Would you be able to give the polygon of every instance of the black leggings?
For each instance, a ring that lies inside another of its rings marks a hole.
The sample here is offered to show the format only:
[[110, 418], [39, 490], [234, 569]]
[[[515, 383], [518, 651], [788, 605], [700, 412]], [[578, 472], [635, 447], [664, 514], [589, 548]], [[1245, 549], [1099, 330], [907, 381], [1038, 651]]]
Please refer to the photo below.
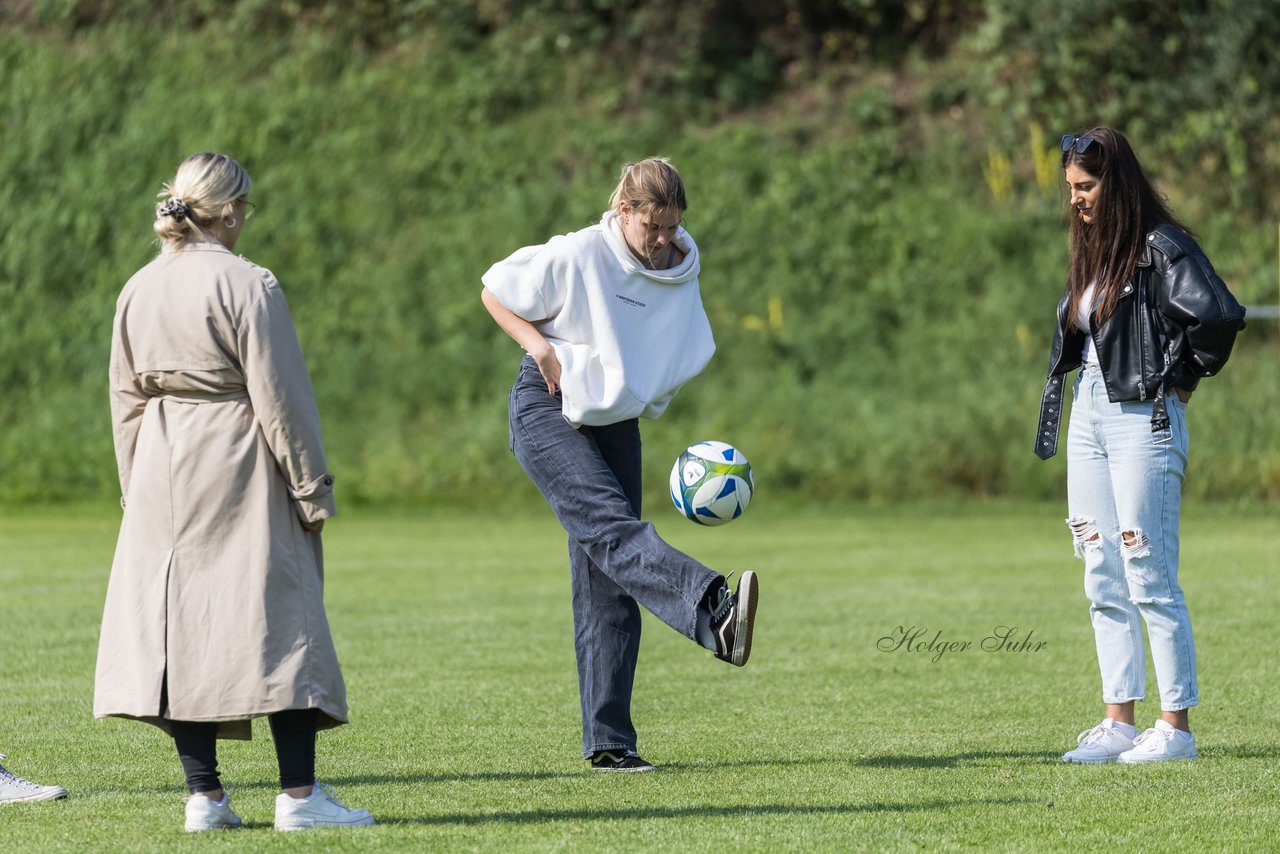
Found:
[[[310, 786], [314, 784], [316, 728], [316, 709], [284, 710], [268, 716], [276, 751], [282, 789]], [[187, 788], [193, 793], [214, 791], [222, 787], [217, 769], [216, 743], [217, 723], [175, 721], [170, 721], [171, 732], [186, 776]]]

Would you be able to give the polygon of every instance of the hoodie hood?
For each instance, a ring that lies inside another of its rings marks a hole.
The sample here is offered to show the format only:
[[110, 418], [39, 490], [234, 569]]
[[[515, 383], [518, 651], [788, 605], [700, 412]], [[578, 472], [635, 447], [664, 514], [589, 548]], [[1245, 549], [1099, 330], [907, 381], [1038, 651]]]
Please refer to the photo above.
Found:
[[637, 274], [660, 284], [682, 284], [697, 279], [700, 272], [700, 261], [698, 248], [692, 238], [682, 227], [677, 227], [674, 243], [685, 255], [683, 261], [674, 268], [662, 270], [649, 270], [631, 251], [621, 231], [616, 212], [609, 210], [602, 214], [600, 224], [607, 245], [627, 273]]

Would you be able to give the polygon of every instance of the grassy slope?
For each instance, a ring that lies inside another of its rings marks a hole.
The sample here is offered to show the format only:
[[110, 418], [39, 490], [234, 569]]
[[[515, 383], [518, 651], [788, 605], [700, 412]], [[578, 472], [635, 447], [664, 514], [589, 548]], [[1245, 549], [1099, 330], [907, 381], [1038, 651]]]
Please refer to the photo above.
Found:
[[[464, 494], [501, 498], [506, 480], [491, 463], [505, 440], [504, 402], [519, 350], [492, 324], [477, 300], [481, 272], [517, 247], [584, 226], [598, 218], [620, 163], [654, 152], [672, 155], [690, 184], [688, 224], [704, 255], [702, 287], [719, 345], [717, 358], [650, 433], [661, 461], [699, 437], [724, 438], [771, 465], [771, 489], [825, 498], [922, 498], [940, 492], [1050, 497], [1061, 493], [1055, 470], [1037, 463], [1029, 448], [1065, 252], [1055, 168], [1038, 180], [1032, 160], [1053, 157], [1051, 132], [1032, 145], [1026, 116], [988, 115], [956, 93], [978, 85], [961, 58], [894, 70], [851, 66], [769, 103], [724, 116], [714, 103], [680, 101], [682, 108], [626, 109], [624, 72], [588, 54], [551, 52], [508, 31], [464, 51], [428, 33], [410, 36], [380, 54], [357, 51], [320, 29], [247, 40], [228, 24], [193, 34], [108, 26], [66, 35], [0, 30], [0, 147], [0, 501], [115, 493], [104, 374], [114, 299], [125, 279], [151, 257], [151, 201], [181, 155], [209, 148], [232, 152], [249, 166], [261, 208], [237, 249], [276, 271], [287, 291], [316, 386], [330, 454], [345, 495], [376, 500]], [[1275, 336], [1254, 325], [1222, 378], [1207, 383], [1195, 406], [1196, 466], [1188, 490], [1217, 497], [1280, 495], [1280, 452], [1273, 440], [1280, 390]], [[1150, 164], [1229, 281], [1249, 302], [1274, 301], [1274, 224], [1208, 204], [1196, 191], [1197, 172], [1153, 156]], [[1005, 162], [1005, 180], [995, 181], [990, 163]], [[192, 86], [193, 67], [215, 85]]]
[[[724, 530], [696, 530], [663, 508], [654, 510], [662, 533], [715, 566], [758, 569], [763, 591], [756, 656], [742, 672], [721, 665], [655, 621], [648, 619], [635, 708], [643, 750], [664, 772], [637, 778], [605, 778], [587, 773], [578, 757], [577, 707], [562, 536], [542, 509], [494, 517], [417, 511], [354, 510], [327, 532], [329, 609], [350, 689], [354, 725], [322, 736], [319, 772], [349, 802], [372, 809], [382, 824], [358, 836], [361, 848], [458, 850], [579, 848], [711, 850], [729, 841], [750, 849], [897, 849], [1254, 848], [1280, 835], [1280, 777], [1276, 773], [1274, 664], [1266, 640], [1279, 603], [1274, 508], [1189, 507], [1185, 528], [1183, 580], [1195, 615], [1204, 707], [1195, 714], [1202, 762], [1154, 768], [1062, 767], [1055, 759], [1099, 713], [1090, 630], [1060, 506], [1012, 504], [780, 507], [763, 494], [750, 516]], [[222, 769], [239, 787], [236, 804], [253, 829], [227, 838], [192, 840], [180, 834], [181, 774], [168, 742], [156, 731], [133, 722], [89, 720], [96, 633], [117, 518], [111, 507], [75, 506], [52, 509], [5, 509], [0, 518], [0, 615], [6, 638], [0, 658], [0, 744], [15, 771], [71, 789], [69, 801], [4, 809], [4, 839], [17, 849], [344, 848], [347, 836], [283, 838], [268, 830], [275, 773], [265, 726], [253, 743], [225, 746]], [[1048, 644], [1035, 653], [955, 652], [934, 663], [927, 654], [876, 651], [876, 642], [900, 625], [926, 627], [947, 639], [979, 641], [998, 625], [1015, 625]], [[1150, 701], [1140, 708], [1141, 723], [1156, 715]]]

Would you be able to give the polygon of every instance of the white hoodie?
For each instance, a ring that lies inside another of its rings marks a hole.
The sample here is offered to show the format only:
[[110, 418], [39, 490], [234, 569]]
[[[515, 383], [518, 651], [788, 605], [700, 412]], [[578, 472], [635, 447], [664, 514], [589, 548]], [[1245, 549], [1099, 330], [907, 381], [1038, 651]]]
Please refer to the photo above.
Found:
[[561, 365], [562, 412], [569, 424], [601, 426], [635, 417], [658, 418], [679, 388], [705, 368], [716, 348], [701, 300], [697, 276], [700, 270], [699, 252], [692, 238], [680, 227], [674, 241], [685, 257], [680, 266], [667, 270], [647, 270], [631, 253], [611, 210], [595, 226], [553, 238], [543, 245], [524, 247], [491, 267], [481, 280], [506, 308], [534, 325], [553, 347]]

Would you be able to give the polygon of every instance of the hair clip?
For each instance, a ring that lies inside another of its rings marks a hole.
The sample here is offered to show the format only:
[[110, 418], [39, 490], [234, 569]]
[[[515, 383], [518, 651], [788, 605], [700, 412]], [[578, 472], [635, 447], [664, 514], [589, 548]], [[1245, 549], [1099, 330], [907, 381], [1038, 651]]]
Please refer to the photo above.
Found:
[[171, 198], [158, 206], [157, 213], [162, 216], [168, 216], [178, 221], [188, 217], [191, 212], [189, 205], [183, 200], [179, 198]]

